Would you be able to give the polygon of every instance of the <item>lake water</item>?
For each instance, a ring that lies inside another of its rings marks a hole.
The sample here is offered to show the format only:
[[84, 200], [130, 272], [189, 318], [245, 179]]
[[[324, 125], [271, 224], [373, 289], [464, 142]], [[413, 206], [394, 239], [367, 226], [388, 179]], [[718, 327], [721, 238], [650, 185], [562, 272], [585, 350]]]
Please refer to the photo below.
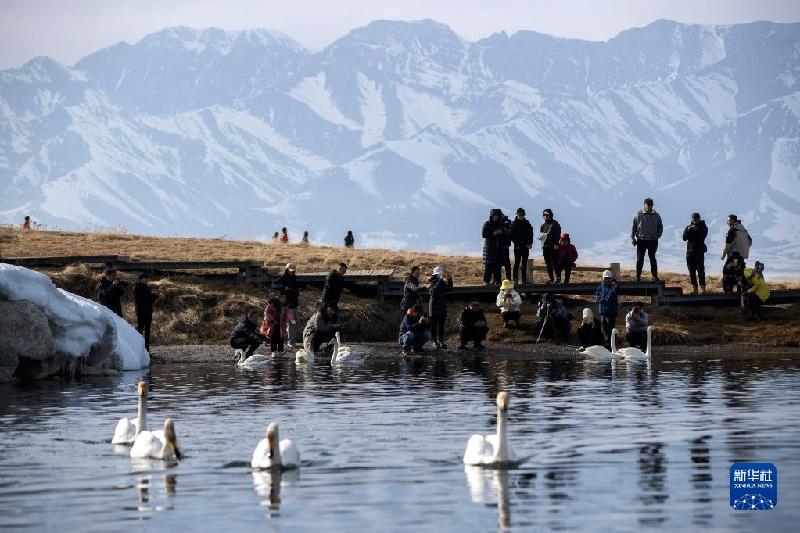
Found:
[[[373, 361], [358, 369], [333, 370], [326, 362], [309, 368], [287, 360], [257, 372], [244, 372], [227, 365], [155, 365], [150, 371], [68, 383], [57, 381], [0, 386], [0, 529], [19, 527], [60, 530], [249, 530], [316, 531], [353, 529], [394, 531], [530, 529], [535, 528], [596, 531], [683, 530], [795, 531], [800, 518], [800, 407], [800, 361], [779, 357], [772, 360], [656, 361], [652, 364], [598, 364], [593, 362], [510, 360], [490, 357]], [[136, 464], [109, 442], [118, 418], [136, 415], [136, 381], [143, 377], [150, 382], [149, 426], [160, 426], [167, 415], [173, 417], [185, 460], [172, 467], [157, 461]], [[510, 392], [510, 439], [516, 455], [528, 457], [520, 467], [506, 471], [466, 469], [460, 461], [469, 434], [493, 432], [498, 390]], [[779, 469], [779, 503], [773, 511], [731, 511], [728, 500], [728, 471], [732, 461], [772, 461]], [[282, 438], [291, 438], [301, 447], [302, 469], [275, 477], [251, 471], [248, 460], [270, 421], [279, 422]]]

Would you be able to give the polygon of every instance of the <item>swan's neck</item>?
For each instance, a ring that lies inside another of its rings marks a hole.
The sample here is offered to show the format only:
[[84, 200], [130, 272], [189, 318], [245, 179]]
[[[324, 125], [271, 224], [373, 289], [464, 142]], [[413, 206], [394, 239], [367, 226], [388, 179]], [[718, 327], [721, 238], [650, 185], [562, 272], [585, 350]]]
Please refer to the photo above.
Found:
[[280, 449], [280, 444], [278, 439], [276, 436], [275, 440], [275, 444], [272, 448], [273, 453], [271, 462], [272, 466], [282, 466], [282, 459]]
[[613, 330], [611, 334], [611, 351], [612, 353], [617, 352], [616, 343], [616, 330]]
[[137, 435], [141, 432], [146, 430], [146, 418], [147, 410], [146, 397], [144, 394], [140, 394], [138, 399], [137, 420]]
[[496, 462], [503, 462], [508, 461], [507, 424], [507, 413], [502, 409], [498, 407], [498, 415], [496, 432], [497, 440], [497, 448], [495, 451], [493, 460]]
[[651, 357], [651, 351], [652, 335], [652, 331], [650, 327], [648, 327], [647, 330], [647, 341], [646, 352], [645, 354], [648, 359]]

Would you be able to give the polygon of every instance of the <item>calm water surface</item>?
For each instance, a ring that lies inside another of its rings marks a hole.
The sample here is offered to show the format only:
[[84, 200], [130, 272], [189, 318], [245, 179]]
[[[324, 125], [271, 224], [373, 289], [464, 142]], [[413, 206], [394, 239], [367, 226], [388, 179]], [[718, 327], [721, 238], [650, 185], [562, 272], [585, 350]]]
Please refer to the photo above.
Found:
[[[325, 363], [306, 368], [288, 360], [256, 372], [242, 372], [229, 365], [159, 365], [146, 372], [70, 383], [52, 382], [0, 386], [0, 529], [133, 530], [340, 530], [357, 526], [366, 530], [430, 530], [563, 529], [633, 531], [645, 528], [680, 530], [797, 531], [800, 489], [800, 363], [791, 359], [738, 361], [655, 361], [652, 366], [566, 361], [530, 361], [467, 357], [436, 360], [374, 361], [359, 369], [335, 370]], [[165, 416], [172, 416], [186, 458], [177, 466], [129, 460], [126, 450], [109, 444], [117, 419], [136, 414], [135, 382], [143, 377], [150, 382], [149, 426], [161, 425]], [[510, 439], [516, 455], [528, 458], [519, 468], [503, 471], [465, 469], [460, 460], [469, 434], [494, 431], [496, 393], [500, 390], [510, 391]], [[772, 461], [779, 468], [779, 504], [772, 512], [734, 512], [728, 506], [728, 470], [732, 461]], [[251, 472], [248, 459], [270, 420], [280, 423], [281, 434], [298, 442], [304, 464], [299, 471], [276, 476]]]

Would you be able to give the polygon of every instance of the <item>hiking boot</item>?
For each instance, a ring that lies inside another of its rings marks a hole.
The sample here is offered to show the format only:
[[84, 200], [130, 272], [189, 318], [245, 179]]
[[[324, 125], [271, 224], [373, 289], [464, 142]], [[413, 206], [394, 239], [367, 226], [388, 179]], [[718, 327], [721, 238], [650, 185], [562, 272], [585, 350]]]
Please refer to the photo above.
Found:
[[636, 283], [641, 282], [641, 276], [642, 275], [638, 274], [636, 276]]
[[705, 294], [706, 292], [706, 287], [705, 285], [701, 285], [700, 287], [701, 293]]
[[697, 285], [693, 285], [691, 294], [695, 294], [694, 295], [698, 294], [698, 287]]
[[656, 274], [652, 274], [652, 281], [657, 282], [661, 281], [660, 280]]

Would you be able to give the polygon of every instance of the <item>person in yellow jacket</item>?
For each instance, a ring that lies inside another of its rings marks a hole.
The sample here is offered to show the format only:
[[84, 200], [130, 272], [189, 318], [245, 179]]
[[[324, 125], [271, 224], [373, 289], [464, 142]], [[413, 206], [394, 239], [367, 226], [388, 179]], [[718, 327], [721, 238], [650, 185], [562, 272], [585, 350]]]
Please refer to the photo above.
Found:
[[743, 296], [743, 302], [746, 308], [750, 310], [754, 319], [757, 321], [762, 321], [761, 310], [761, 305], [770, 297], [770, 288], [763, 278], [757, 274], [755, 270], [751, 268], [745, 268], [743, 276], [744, 282], [746, 283], [747, 289]]

